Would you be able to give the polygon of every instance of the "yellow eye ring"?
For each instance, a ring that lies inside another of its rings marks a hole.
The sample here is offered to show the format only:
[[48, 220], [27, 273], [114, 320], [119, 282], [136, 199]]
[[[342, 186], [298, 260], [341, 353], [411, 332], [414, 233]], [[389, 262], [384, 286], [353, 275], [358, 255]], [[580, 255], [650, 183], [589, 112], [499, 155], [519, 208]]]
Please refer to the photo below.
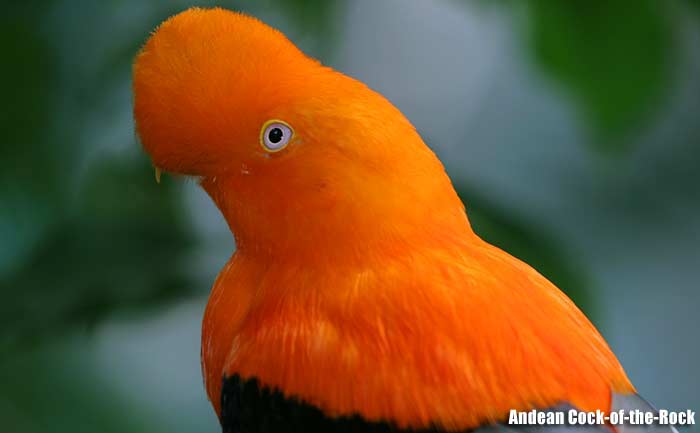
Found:
[[261, 145], [266, 152], [273, 153], [283, 150], [290, 142], [294, 135], [294, 129], [287, 123], [278, 119], [272, 119], [265, 122], [261, 128], [259, 140]]

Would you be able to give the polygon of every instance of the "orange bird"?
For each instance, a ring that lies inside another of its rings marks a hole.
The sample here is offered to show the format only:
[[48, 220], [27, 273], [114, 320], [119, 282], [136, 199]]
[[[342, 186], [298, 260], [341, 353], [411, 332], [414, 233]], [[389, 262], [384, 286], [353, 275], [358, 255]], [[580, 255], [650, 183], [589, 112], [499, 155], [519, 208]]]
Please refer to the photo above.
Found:
[[280, 32], [251, 17], [222, 9], [190, 9], [167, 20], [155, 31], [136, 58], [133, 70], [134, 110], [137, 132], [156, 169], [196, 177], [221, 211], [235, 237], [237, 249], [216, 280], [204, 315], [201, 350], [204, 385], [225, 432], [351, 432], [466, 431], [483, 427], [507, 430], [511, 410], [576, 408], [583, 411], [651, 408], [637, 396], [620, 364], [600, 334], [568, 297], [531, 267], [479, 238], [471, 229], [465, 210], [441, 164], [405, 117], [388, 100], [363, 84], [306, 56]]

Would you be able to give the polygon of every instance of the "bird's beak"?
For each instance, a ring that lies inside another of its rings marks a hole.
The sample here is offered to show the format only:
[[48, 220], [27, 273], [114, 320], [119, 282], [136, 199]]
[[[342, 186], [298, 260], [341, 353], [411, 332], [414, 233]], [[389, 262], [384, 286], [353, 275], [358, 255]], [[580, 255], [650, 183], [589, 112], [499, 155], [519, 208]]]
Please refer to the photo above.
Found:
[[160, 183], [162, 170], [160, 170], [162, 169], [154, 165], [155, 173], [155, 179], [157, 183]]

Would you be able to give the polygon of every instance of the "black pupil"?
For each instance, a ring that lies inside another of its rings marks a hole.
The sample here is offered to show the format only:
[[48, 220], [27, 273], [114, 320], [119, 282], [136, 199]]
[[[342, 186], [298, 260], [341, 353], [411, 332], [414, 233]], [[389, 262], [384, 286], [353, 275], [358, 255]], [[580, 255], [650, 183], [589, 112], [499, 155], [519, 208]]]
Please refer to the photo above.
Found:
[[282, 130], [281, 129], [276, 127], [269, 131], [268, 136], [270, 142], [274, 144], [278, 143], [282, 140], [283, 136], [284, 135]]

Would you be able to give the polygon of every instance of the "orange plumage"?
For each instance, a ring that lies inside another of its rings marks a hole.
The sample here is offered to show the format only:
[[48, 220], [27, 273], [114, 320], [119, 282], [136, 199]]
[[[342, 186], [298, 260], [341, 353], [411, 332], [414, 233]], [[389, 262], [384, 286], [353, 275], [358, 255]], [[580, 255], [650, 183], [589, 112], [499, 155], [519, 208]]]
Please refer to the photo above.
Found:
[[[611, 392], [626, 394], [635, 392], [620, 365], [593, 325], [561, 291], [530, 267], [480, 239], [471, 229], [464, 208], [443, 168], [405, 117], [386, 99], [359, 82], [308, 58], [280, 33], [251, 17], [220, 9], [192, 9], [165, 21], [144, 46], [134, 65], [134, 109], [138, 132], [155, 165], [164, 170], [196, 176], [224, 215], [237, 241], [237, 250], [214, 284], [203, 322], [202, 362], [208, 396], [220, 414], [222, 378], [232, 374], [258, 378], [261, 383], [315, 406], [330, 416], [357, 414], [370, 421], [388, 420], [400, 427], [466, 429], [504, 418], [510, 409], [546, 408], [565, 401], [583, 410], [610, 409]], [[276, 118], [291, 126], [294, 135], [283, 150], [271, 153], [260, 143], [261, 126]]]

